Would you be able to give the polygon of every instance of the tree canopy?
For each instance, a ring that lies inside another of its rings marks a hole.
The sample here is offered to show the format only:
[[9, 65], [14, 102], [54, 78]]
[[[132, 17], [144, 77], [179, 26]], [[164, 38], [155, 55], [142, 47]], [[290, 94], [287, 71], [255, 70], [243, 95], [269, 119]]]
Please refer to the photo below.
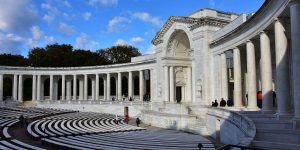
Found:
[[45, 67], [65, 67], [88, 66], [92, 66], [101, 65], [114, 64], [125, 63], [130, 62], [131, 57], [141, 56], [141, 54], [138, 49], [132, 46], [126, 45], [120, 45], [98, 50], [94, 52], [89, 50], [78, 49], [74, 49], [72, 45], [66, 44], [52, 44], [47, 46], [43, 48], [42, 47], [38, 47], [31, 49], [28, 53], [28, 59], [20, 55], [2, 54], [0, 56], [0, 65], [7, 66], [22, 66]]

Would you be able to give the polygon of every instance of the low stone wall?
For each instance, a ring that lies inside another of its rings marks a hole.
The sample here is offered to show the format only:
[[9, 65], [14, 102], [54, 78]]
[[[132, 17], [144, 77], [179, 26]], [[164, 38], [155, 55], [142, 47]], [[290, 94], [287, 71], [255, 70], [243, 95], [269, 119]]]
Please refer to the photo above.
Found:
[[240, 114], [236, 112], [227, 110], [226, 109], [216, 108], [210, 108], [207, 110], [206, 123], [207, 129], [209, 134], [215, 139], [219, 141], [224, 144], [232, 144], [244, 146], [249, 146], [254, 138], [256, 133], [256, 129], [255, 125], [252, 120], [251, 120], [247, 117]]
[[113, 102], [93, 101], [42, 101], [37, 103], [37, 107], [46, 108], [52, 108], [65, 109], [83, 111], [90, 112], [94, 112], [112, 114], [116, 114], [122, 116], [124, 115], [124, 107], [128, 107], [129, 109], [129, 116], [134, 118], [139, 117], [140, 117], [141, 113], [141, 110], [149, 107], [150, 105], [149, 103], [137, 102]]
[[188, 131], [190, 129], [190, 125], [194, 124], [196, 121], [196, 117], [192, 117], [189, 115], [182, 115], [176, 114], [164, 113], [156, 111], [148, 110], [142, 110], [142, 116], [141, 118], [143, 122], [150, 125], [167, 129], [171, 129]]

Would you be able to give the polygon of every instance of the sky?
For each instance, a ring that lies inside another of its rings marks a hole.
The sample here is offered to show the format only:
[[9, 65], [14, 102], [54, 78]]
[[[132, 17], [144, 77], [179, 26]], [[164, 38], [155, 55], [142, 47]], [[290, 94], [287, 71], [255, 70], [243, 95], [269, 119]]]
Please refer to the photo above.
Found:
[[93, 51], [109, 47], [115, 45], [131, 45], [137, 47], [144, 54], [153, 52], [153, 45], [151, 45], [151, 41], [155, 35], [160, 29], [170, 16], [187, 16], [203, 8], [210, 8], [239, 14], [244, 13], [249, 14], [257, 11], [265, 0], [0, 0], [0, 53], [20, 54], [26, 57], [29, 50], [35, 47], [44, 47], [49, 44], [71, 44], [76, 49], [84, 49]]

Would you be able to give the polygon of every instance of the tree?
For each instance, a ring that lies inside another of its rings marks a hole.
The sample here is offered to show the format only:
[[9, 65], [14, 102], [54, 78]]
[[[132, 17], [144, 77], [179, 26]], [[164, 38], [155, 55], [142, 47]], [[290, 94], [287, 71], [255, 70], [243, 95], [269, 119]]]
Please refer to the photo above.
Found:
[[27, 59], [20, 55], [5, 54], [4, 52], [4, 54], [0, 54], [0, 65], [5, 66], [29, 66], [29, 64], [27, 60]]
[[109, 48], [107, 48], [103, 50], [98, 50], [97, 52], [99, 56], [103, 56], [107, 58], [112, 64], [125, 63], [130, 62], [132, 57], [140, 56], [141, 54], [138, 49], [132, 46], [128, 45], [116, 45], [118, 46], [113, 46]]

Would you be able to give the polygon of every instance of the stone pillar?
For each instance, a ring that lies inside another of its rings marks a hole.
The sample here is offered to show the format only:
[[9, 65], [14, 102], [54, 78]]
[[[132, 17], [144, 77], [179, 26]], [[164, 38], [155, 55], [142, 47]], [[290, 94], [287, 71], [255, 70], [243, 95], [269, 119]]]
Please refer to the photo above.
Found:
[[32, 82], [32, 101], [36, 101], [37, 100], [36, 95], [37, 97], [37, 84], [36, 80], [37, 82], [36, 75], [33, 75]]
[[262, 93], [263, 97], [262, 106], [262, 111], [267, 112], [268, 112], [273, 110], [272, 105], [273, 101], [272, 78], [272, 72], [271, 55], [270, 40], [268, 36], [265, 32], [261, 32], [260, 35], [261, 61], [261, 70], [262, 88]]
[[13, 100], [16, 100], [14, 101], [18, 100], [18, 75], [14, 74], [13, 87]]
[[187, 98], [188, 102], [192, 102], [192, 69], [193, 68], [189, 67], [187, 69], [187, 90], [188, 94], [187, 92]]
[[84, 100], [88, 100], [88, 76], [86, 73], [84, 76]]
[[61, 89], [62, 91], [62, 95], [61, 100], [65, 100], [65, 94], [66, 96], [65, 91], [66, 87], [65, 82], [65, 75], [62, 75], [62, 85]]
[[255, 48], [253, 42], [249, 40], [246, 44], [247, 60], [247, 64], [248, 88], [248, 104], [247, 108], [252, 109], [258, 109], [257, 104], [257, 94], [256, 73], [256, 69], [255, 52]]
[[276, 97], [278, 106], [277, 109], [277, 114], [280, 115], [288, 115], [291, 109], [290, 85], [289, 60], [288, 43], [286, 35], [286, 31], [282, 23], [283, 20], [277, 19], [276, 18], [274, 27], [275, 29], [275, 43], [276, 63]]
[[242, 107], [242, 84], [241, 67], [240, 50], [238, 48], [234, 48], [233, 51], [234, 70], [234, 106], [237, 107]]
[[299, 69], [300, 63], [300, 16], [300, 1], [298, 0], [292, 0], [290, 7], [291, 26], [291, 30], [292, 54], [292, 76], [292, 85], [293, 89], [292, 90], [293, 94], [294, 106], [294, 117], [298, 119], [300, 118], [300, 80], [298, 79], [300, 75], [300, 67]]
[[174, 79], [174, 67], [172, 66], [170, 66], [170, 102], [175, 102], [175, 90], [174, 92], [175, 87], [174, 82], [175, 84]]
[[58, 100], [58, 80], [55, 80], [54, 78], [54, 85], [53, 98], [54, 96], [53, 100]]
[[0, 74], [0, 101], [3, 101], [3, 74]]
[[164, 80], [165, 94], [165, 101], [170, 101], [170, 98], [169, 93], [170, 95], [169, 90], [169, 70], [168, 66], [164, 66], [164, 78], [165, 82]]
[[41, 79], [41, 75], [38, 75], [37, 78], [37, 100], [40, 101], [41, 99], [41, 90], [42, 92], [41, 88], [42, 90]]
[[110, 73], [107, 73], [107, 96], [106, 94], [107, 100], [110, 100], [111, 99], [110, 95], [111, 93], [110, 80]]
[[73, 100], [77, 100], [77, 75], [73, 75]]
[[65, 82], [67, 82], [66, 85], [67, 83], [66, 88], [67, 86], [66, 90], [67, 88], [66, 100], [71, 100], [71, 80], [70, 79]]
[[95, 100], [95, 94], [96, 96], [95, 91], [95, 87], [96, 89], [95, 85], [96, 83], [95, 84], [95, 79], [92, 79], [92, 86], [91, 90], [92, 94], [92, 100]]
[[228, 100], [228, 79], [227, 64], [226, 55], [227, 54], [223, 53], [221, 55], [221, 72], [222, 70], [221, 75], [222, 87], [221, 92], [222, 90], [222, 98], [225, 98], [223, 99]]
[[21, 102], [23, 101], [23, 75], [19, 75], [18, 91], [18, 101]]
[[152, 68], [150, 71], [150, 101], [154, 100], [154, 78], [153, 80], [154, 75], [154, 71]]
[[107, 78], [106, 80], [103, 76], [103, 97], [104, 95], [103, 100], [107, 100]]
[[133, 85], [132, 78], [132, 71], [129, 71], [128, 84], [128, 97], [132, 97], [132, 88], [133, 90], [132, 85]]
[[140, 101], [143, 101], [144, 91], [144, 81], [143, 70], [140, 70], [139, 73], [139, 80], [140, 84], [139, 87], [140, 97]]
[[82, 100], [84, 99], [84, 80], [81, 78], [79, 81], [79, 99]]
[[95, 100], [99, 100], [99, 74], [96, 74], [95, 77], [95, 83], [96, 81], [95, 86], [95, 91], [96, 97], [95, 95]]
[[50, 75], [50, 86], [49, 91], [50, 95], [49, 93], [49, 99], [52, 100], [53, 100], [53, 93], [54, 89], [53, 91], [54, 85], [53, 86], [54, 82], [54, 76], [52, 75]]
[[121, 76], [122, 78], [121, 73], [122, 72], [118, 72], [117, 88], [117, 100], [121, 100], [122, 98], [122, 81]]

